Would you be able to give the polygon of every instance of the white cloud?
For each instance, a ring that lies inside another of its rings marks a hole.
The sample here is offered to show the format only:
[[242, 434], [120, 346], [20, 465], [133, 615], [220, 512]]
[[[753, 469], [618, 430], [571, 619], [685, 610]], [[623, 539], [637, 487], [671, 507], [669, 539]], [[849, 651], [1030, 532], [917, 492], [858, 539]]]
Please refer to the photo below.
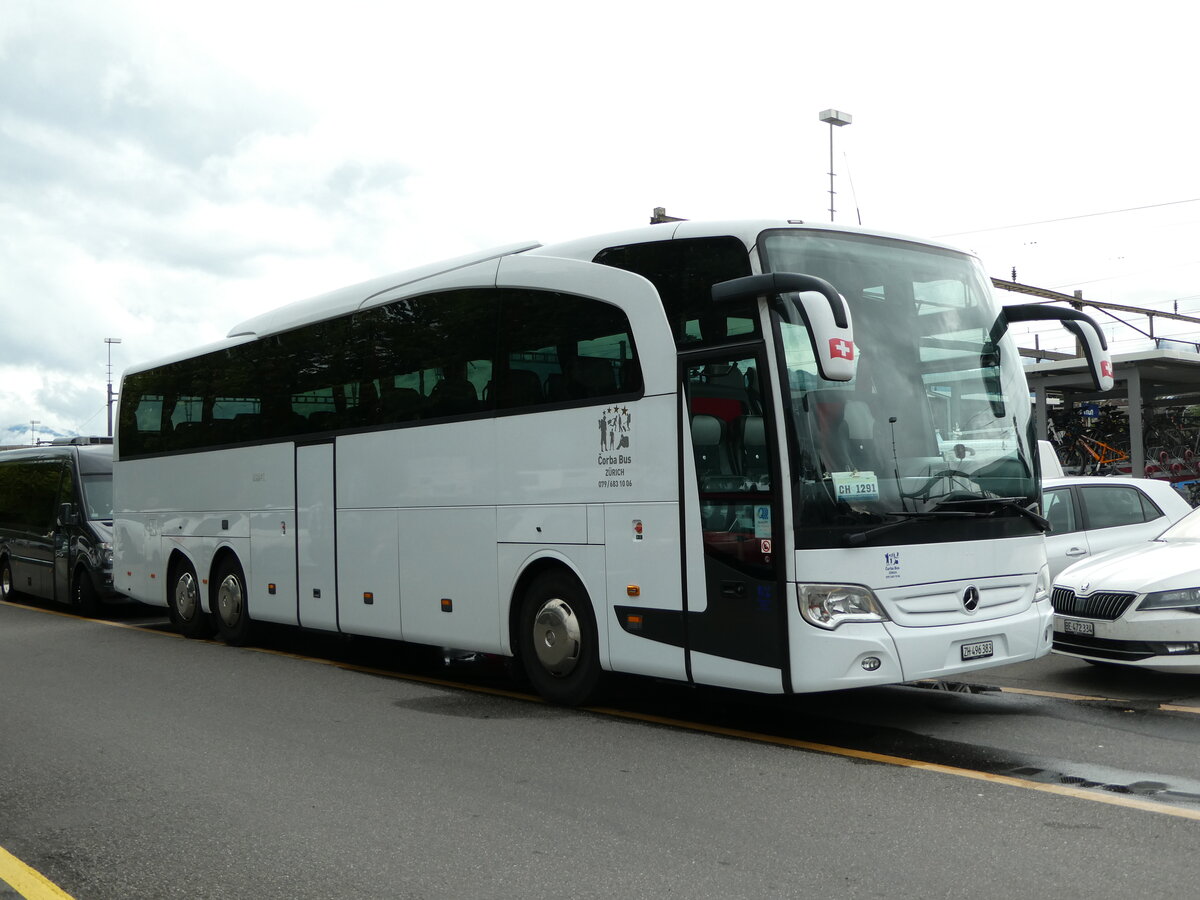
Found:
[[1077, 8], [1022, 2], [987, 8], [945, 2], [871, 3], [824, 7], [785, 1], [721, 8], [680, 2], [616, 2], [594, 7], [547, 3], [453, 2], [392, 8], [355, 0], [309, 10], [280, 2], [214, 0], [202, 7], [158, 0], [105, 2], [8, 2], [0, 28], [0, 298], [11, 340], [1, 359], [0, 426], [36, 420], [70, 431], [104, 405], [104, 336], [120, 337], [115, 367], [213, 341], [247, 315], [374, 275], [487, 246], [532, 238], [546, 241], [643, 223], [655, 205], [694, 218], [776, 215], [822, 220], [828, 216], [828, 132], [816, 112], [832, 105], [853, 113], [854, 124], [835, 133], [839, 219], [916, 234], [973, 233], [950, 239], [980, 252], [994, 275], [1018, 267], [1024, 280], [1123, 302], [1162, 302], [1197, 294], [1200, 205], [997, 231], [983, 229], [1200, 196], [1191, 153], [1197, 113], [1189, 95], [1192, 36], [1200, 14], [1189, 3], [1155, 5], [1160, 18], [1088, 8], [1087, 31], [1080, 31]]

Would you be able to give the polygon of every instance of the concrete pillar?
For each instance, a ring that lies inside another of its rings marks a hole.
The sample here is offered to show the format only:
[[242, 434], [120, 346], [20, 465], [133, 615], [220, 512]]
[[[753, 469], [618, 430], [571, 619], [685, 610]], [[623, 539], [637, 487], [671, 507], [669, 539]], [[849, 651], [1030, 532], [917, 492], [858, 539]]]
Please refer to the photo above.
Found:
[[1144, 437], [1141, 411], [1142, 399], [1140, 372], [1135, 365], [1130, 365], [1126, 374], [1127, 388], [1127, 407], [1129, 423], [1131, 473], [1134, 478], [1145, 477], [1145, 468]]

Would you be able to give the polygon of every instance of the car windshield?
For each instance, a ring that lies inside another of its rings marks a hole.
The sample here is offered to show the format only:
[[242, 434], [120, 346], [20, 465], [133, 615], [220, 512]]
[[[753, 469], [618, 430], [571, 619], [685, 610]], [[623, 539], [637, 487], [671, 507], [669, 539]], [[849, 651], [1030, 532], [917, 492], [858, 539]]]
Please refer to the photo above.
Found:
[[1157, 540], [1166, 541], [1200, 541], [1200, 508], [1193, 511], [1165, 530]]
[[800, 528], [867, 527], [897, 516], [916, 516], [954, 503], [1015, 498], [1025, 507], [1038, 501], [1031, 452], [1031, 411], [1018, 354], [1010, 336], [996, 329], [998, 308], [977, 261], [962, 253], [896, 240], [797, 229], [767, 232], [760, 241], [766, 269], [816, 275], [830, 282], [848, 301], [853, 319], [858, 374], [847, 384], [821, 380], [804, 324], [777, 322], [786, 362], [786, 384], [798, 457], [793, 466], [802, 514]]

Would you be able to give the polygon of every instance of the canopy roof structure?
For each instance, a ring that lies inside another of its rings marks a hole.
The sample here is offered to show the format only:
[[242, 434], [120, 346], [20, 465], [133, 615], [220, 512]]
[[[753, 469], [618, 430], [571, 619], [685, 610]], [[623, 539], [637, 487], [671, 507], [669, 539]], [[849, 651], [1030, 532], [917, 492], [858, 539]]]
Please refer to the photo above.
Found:
[[1059, 397], [1066, 406], [1104, 400], [1115, 401], [1127, 416], [1132, 474], [1140, 478], [1146, 474], [1145, 442], [1146, 436], [1142, 415], [1129, 413], [1149, 407], [1185, 406], [1200, 403], [1200, 353], [1170, 349], [1161, 349], [1113, 355], [1115, 387], [1109, 393], [1099, 393], [1094, 388], [1086, 361], [1080, 357], [1037, 363], [1026, 367], [1026, 375], [1034, 395], [1036, 428], [1040, 439], [1046, 439], [1048, 434], [1048, 397]]

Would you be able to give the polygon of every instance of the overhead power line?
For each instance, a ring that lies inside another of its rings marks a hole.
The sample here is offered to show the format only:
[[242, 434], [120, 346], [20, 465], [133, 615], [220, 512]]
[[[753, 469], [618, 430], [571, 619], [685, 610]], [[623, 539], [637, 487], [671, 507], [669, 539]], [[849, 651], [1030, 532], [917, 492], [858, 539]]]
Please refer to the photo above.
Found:
[[955, 237], [1011, 229], [1083, 219], [1124, 213], [1200, 202], [1200, 198], [1181, 200], [1135, 207], [1063, 217], [1017, 224], [1013, 224], [959, 232], [933, 235], [937, 238]]
[[991, 278], [994, 287], [1011, 292], [1024, 294], [1042, 298], [1050, 302], [1064, 302], [1074, 306], [1085, 305], [1104, 310], [1113, 310], [1190, 323], [1200, 326], [1200, 318], [1141, 307], [1089, 300], [1082, 297], [1082, 291], [1073, 295], [997, 278]]

